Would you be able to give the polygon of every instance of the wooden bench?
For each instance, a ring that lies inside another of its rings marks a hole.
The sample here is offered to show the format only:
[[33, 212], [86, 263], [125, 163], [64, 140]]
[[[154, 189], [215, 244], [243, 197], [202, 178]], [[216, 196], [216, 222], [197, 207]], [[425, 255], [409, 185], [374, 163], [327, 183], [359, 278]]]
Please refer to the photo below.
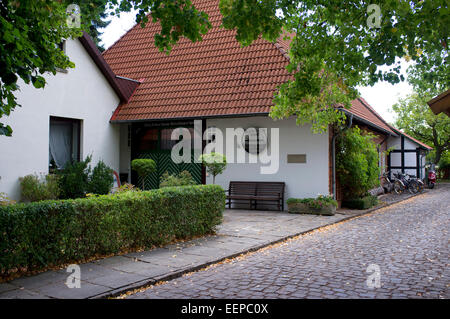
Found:
[[278, 210], [284, 211], [284, 198], [285, 182], [253, 182], [235, 181], [231, 181], [229, 185], [227, 200], [228, 207], [231, 208], [232, 202], [240, 201], [249, 202], [250, 205], [250, 209], [256, 209], [258, 203], [262, 202], [277, 205]]

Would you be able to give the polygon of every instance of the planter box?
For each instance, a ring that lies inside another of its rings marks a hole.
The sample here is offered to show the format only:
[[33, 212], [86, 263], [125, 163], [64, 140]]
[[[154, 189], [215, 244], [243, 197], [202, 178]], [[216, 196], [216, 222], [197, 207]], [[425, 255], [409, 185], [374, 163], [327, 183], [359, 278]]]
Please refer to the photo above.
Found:
[[311, 207], [309, 205], [302, 203], [290, 203], [292, 204], [288, 204], [288, 211], [289, 213], [298, 214], [306, 214], [321, 215], [325, 215], [330, 216], [334, 215], [336, 211], [336, 206], [332, 205], [325, 206], [319, 209]]

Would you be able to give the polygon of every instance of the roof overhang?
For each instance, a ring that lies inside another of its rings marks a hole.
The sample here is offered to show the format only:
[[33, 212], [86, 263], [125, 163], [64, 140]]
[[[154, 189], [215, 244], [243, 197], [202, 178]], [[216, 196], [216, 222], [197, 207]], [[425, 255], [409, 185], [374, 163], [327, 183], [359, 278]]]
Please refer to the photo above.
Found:
[[267, 112], [262, 112], [260, 113], [250, 113], [240, 114], [210, 115], [206, 116], [188, 117], [184, 117], [162, 118], [145, 119], [131, 120], [111, 120], [110, 123], [151, 123], [162, 122], [179, 121], [198, 120], [209, 119], [232, 118], [250, 117], [259, 116], [267, 116], [270, 114]]
[[353, 116], [353, 119], [365, 124], [377, 131], [382, 132], [380, 133], [386, 134], [390, 136], [397, 137], [398, 135], [379, 126], [361, 117], [356, 115], [347, 109], [341, 108], [338, 109], [342, 111], [347, 115], [349, 115]]
[[449, 89], [431, 100], [427, 102], [433, 113], [437, 115], [443, 112], [448, 116], [450, 116], [450, 89]]

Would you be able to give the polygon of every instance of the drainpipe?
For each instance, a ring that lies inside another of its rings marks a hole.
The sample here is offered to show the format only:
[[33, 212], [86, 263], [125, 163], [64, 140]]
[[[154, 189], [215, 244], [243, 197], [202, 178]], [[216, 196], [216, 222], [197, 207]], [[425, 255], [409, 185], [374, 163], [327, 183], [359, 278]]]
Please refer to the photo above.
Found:
[[[336, 199], [336, 166], [335, 157], [336, 159], [335, 148], [336, 138], [337, 134], [333, 134], [332, 141], [332, 187], [333, 199], [337, 200]], [[347, 126], [338, 133], [341, 133], [352, 126], [353, 116], [351, 112], [350, 115], [349, 121]]]

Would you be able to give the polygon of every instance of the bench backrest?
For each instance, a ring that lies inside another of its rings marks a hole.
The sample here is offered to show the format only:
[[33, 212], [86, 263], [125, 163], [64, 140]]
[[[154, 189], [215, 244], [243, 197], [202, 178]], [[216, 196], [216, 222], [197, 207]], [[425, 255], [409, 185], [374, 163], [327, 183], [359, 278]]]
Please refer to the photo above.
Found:
[[229, 187], [230, 195], [261, 195], [259, 196], [279, 194], [283, 197], [284, 196], [285, 182], [251, 182], [231, 181]]
[[256, 195], [256, 184], [252, 182], [230, 182], [229, 190], [229, 194], [232, 195]]
[[258, 182], [256, 187], [256, 195], [258, 196], [272, 195], [276, 194], [281, 196], [279, 197], [283, 197], [284, 193], [285, 183], [283, 182]]

